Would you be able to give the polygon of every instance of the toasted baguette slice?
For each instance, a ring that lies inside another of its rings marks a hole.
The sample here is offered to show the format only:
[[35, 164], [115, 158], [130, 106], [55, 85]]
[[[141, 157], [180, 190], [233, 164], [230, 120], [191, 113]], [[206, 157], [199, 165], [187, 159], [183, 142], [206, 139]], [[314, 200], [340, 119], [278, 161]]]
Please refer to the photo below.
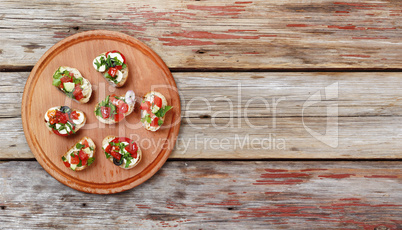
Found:
[[[127, 65], [128, 64], [123, 61], [123, 65], [124, 63], [126, 67], [118, 71], [115, 80], [118, 82], [116, 83], [110, 79], [105, 76], [109, 69], [106, 65], [102, 66], [98, 69], [96, 63], [95, 65], [96, 62], [101, 63], [101, 59], [104, 58], [104, 59], [108, 58], [106, 56], [107, 51], [97, 56], [93, 61], [93, 66], [98, 72], [102, 73], [103, 77], [114, 87], [122, 87], [125, 83], [128, 77], [129, 70]], [[117, 52], [121, 55], [122, 55], [121, 52]]]
[[[71, 109], [67, 106], [56, 106], [58, 107], [53, 107], [47, 110], [47, 111], [44, 116], [44, 120], [46, 124], [46, 127], [51, 131], [60, 136], [68, 136], [74, 134], [81, 128], [85, 125], [86, 121], [86, 117], [85, 113], [79, 110], [73, 109]], [[69, 119], [68, 120], [64, 126], [60, 125], [60, 116], [57, 115], [61, 112], [62, 116], [66, 116], [63, 114], [67, 114]], [[76, 113], [78, 117], [78, 119], [73, 119], [72, 117], [72, 113]], [[74, 129], [71, 130], [70, 127]], [[58, 129], [63, 128], [60, 130]]]
[[[133, 159], [136, 161], [132, 161], [132, 163], [126, 168], [125, 166], [127, 161], [125, 160], [127, 159], [123, 159], [123, 163], [119, 165], [115, 164], [114, 161], [114, 157], [109, 154], [106, 153], [105, 150], [109, 144], [109, 142], [110, 142], [116, 138], [118, 138], [115, 136], [107, 136], [102, 142], [102, 149], [106, 156], [108, 160], [109, 160], [115, 165], [120, 167], [124, 169], [130, 169], [136, 166], [141, 161], [142, 157], [142, 153], [141, 148], [137, 145], [138, 148], [137, 153], [137, 158]], [[130, 140], [130, 144], [131, 143], [134, 141]], [[118, 161], [116, 160], [115, 160], [116, 162]]]
[[[78, 78], [76, 79], [82, 78], [82, 82], [81, 86], [83, 98], [82, 98], [78, 100], [74, 97], [73, 91], [68, 93], [63, 89], [62, 89], [60, 85], [58, 86], [54, 84], [59, 90], [75, 101], [79, 103], [87, 103], [90, 99], [92, 92], [92, 87], [90, 82], [85, 78], [81, 74], [78, 69], [66, 66], [60, 66], [55, 72], [53, 76], [53, 81], [55, 84], [55, 76], [61, 76], [56, 74], [66, 70], [74, 75], [74, 78]], [[62, 84], [64, 83], [59, 83]]]
[[[160, 93], [155, 91], [150, 91], [143, 97], [143, 101], [150, 101], [152, 105], [153, 99], [153, 95], [155, 95], [162, 99], [162, 106], [161, 108], [168, 106], [166, 98]], [[149, 115], [147, 111], [142, 109], [141, 112], [141, 120], [143, 125], [147, 130], [155, 132], [156, 131], [160, 129], [161, 125], [157, 126], [151, 126], [151, 123], [146, 122], [146, 118], [145, 120], [146, 115]], [[162, 118], [157, 118], [163, 120], [164, 122], [165, 116], [162, 117]]]
[[[94, 155], [96, 147], [92, 139], [88, 137], [84, 137], [73, 146], [61, 157], [63, 162], [64, 162], [65, 166], [75, 171], [81, 171], [85, 169], [93, 163], [94, 159]], [[72, 158], [79, 159], [79, 163], [77, 164], [72, 164]], [[80, 156], [80, 151], [81, 149], [84, 154]], [[87, 142], [88, 147], [84, 147]], [[78, 142], [80, 145], [82, 146], [78, 146]], [[73, 153], [74, 157], [71, 156]], [[79, 147], [81, 148], [76, 148]]]
[[[106, 98], [105, 100], [99, 103], [95, 106], [95, 115], [98, 120], [103, 123], [108, 124], [114, 124], [119, 122], [120, 121], [116, 121], [114, 116], [112, 115], [105, 119], [101, 116], [99, 116], [99, 113], [97, 114], [98, 107], [100, 110], [101, 104], [101, 103], [105, 102]], [[134, 103], [125, 103], [128, 105], [128, 109], [126, 113], [123, 114], [124, 116], [125, 117], [132, 113], [134, 109]], [[124, 99], [125, 99], [125, 96], [118, 96], [119, 98]], [[113, 96], [108, 96], [109, 98]], [[109, 105], [110, 103], [110, 98], [109, 100]]]

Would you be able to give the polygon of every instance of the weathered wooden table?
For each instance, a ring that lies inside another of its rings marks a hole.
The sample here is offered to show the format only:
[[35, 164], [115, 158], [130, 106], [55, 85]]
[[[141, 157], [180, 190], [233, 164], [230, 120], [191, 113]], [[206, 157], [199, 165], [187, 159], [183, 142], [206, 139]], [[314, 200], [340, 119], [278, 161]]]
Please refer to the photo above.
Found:
[[[331, 1], [327, 0], [245, 1], [94, 1], [87, 3], [80, 1], [28, 1], [2, 0], [0, 10], [0, 95], [0, 176], [0, 227], [15, 228], [112, 228], [249, 229], [265, 228], [316, 229], [331, 228], [354, 229], [402, 229], [402, 143], [402, 75], [402, 2], [397, 0], [358, 1], [354, 0]], [[59, 183], [43, 170], [35, 160], [26, 142], [22, 128], [20, 112], [23, 88], [30, 71], [42, 54], [59, 40], [79, 32], [94, 29], [120, 31], [140, 39], [156, 51], [171, 69], [181, 94], [182, 122], [178, 142], [168, 161], [158, 173], [145, 183], [129, 191], [112, 195], [97, 195], [81, 193]]]

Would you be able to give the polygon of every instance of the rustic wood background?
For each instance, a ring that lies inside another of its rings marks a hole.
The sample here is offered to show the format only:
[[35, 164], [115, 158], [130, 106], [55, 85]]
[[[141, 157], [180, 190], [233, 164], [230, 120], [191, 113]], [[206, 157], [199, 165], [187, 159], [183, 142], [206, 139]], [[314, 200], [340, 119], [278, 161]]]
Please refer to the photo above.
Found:
[[[397, 0], [352, 0], [332, 1], [328, 0], [242, 1], [126, 1], [114, 2], [98, 0], [87, 3], [80, 1], [30, 1], [2, 0], [0, 10], [0, 132], [0, 219], [3, 227], [14, 228], [122, 228], [239, 229], [318, 229], [329, 228], [352, 229], [402, 229], [401, 163], [402, 109], [401, 77], [402, 61], [402, 2]], [[157, 52], [171, 69], [181, 94], [182, 112], [182, 126], [176, 147], [167, 163], [156, 175], [142, 185], [124, 193], [107, 196], [84, 194], [62, 185], [46, 173], [34, 159], [23, 134], [20, 112], [23, 89], [30, 71], [43, 53], [63, 38], [80, 32], [95, 29], [104, 29], [123, 32], [138, 38]], [[238, 150], [230, 144], [225, 149], [210, 143], [204, 147], [196, 138], [227, 139], [232, 143], [236, 134], [240, 136], [265, 137], [272, 133], [287, 143], [284, 149], [265, 149], [248, 146]], [[339, 139], [337, 148], [330, 147], [313, 138], [304, 128], [302, 121], [313, 130], [323, 131], [326, 124], [326, 105], [338, 105]], [[338, 83], [339, 93], [337, 98], [320, 102], [301, 113], [304, 102], [313, 94], [334, 83]], [[225, 129], [218, 129], [228, 124], [230, 111], [233, 111], [234, 125]], [[252, 97], [265, 97], [269, 106], [257, 100], [247, 105]], [[256, 125], [267, 125], [266, 129], [258, 130], [246, 126], [247, 122]], [[193, 98], [204, 95], [210, 104]]]

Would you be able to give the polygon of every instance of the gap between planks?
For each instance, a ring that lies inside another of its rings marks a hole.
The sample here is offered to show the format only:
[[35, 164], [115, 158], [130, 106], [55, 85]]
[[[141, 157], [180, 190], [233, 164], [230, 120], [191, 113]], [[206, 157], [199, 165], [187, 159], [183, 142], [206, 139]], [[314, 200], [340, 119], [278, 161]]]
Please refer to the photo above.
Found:
[[[282, 68], [223, 68], [168, 68], [173, 73], [177, 73], [184, 72], [182, 73], [197, 72], [402, 72], [402, 68], [361, 68], [355, 67], [357, 68]], [[31, 72], [34, 66], [0, 66], [0, 72]]]

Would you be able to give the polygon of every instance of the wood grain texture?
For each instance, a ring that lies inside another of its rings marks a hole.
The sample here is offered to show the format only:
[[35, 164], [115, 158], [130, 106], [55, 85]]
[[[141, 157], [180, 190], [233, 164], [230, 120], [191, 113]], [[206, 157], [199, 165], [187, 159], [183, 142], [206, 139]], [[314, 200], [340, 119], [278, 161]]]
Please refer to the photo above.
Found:
[[[401, 109], [400, 73], [175, 73], [174, 76], [180, 92], [183, 121], [177, 144], [170, 158], [198, 158], [211, 159], [216, 158], [256, 159], [260, 158], [319, 159], [393, 158], [402, 159], [400, 138], [401, 132]], [[3, 137], [0, 141], [0, 159], [33, 158], [24, 138], [19, 115], [19, 103], [22, 89], [27, 73], [0, 73], [0, 77], [5, 80], [1, 83], [0, 88], [4, 93], [0, 100], [0, 125]], [[325, 132], [327, 105], [338, 105], [339, 123], [338, 128], [339, 132], [338, 147], [333, 149], [312, 137], [303, 126], [303, 120], [307, 127], [322, 133]], [[338, 82], [338, 98], [323, 101], [304, 110], [304, 120], [301, 116], [303, 104], [312, 94]], [[268, 107], [261, 100], [254, 100], [246, 106], [249, 100], [258, 96], [266, 99]], [[249, 125], [262, 126], [267, 125], [266, 129], [256, 129]], [[233, 125], [230, 124], [230, 111], [233, 111]], [[232, 110], [229, 102], [223, 98], [229, 99], [233, 105]], [[265, 140], [262, 147], [258, 140]], [[237, 97], [240, 88], [242, 97]], [[228, 124], [233, 127], [224, 128]], [[247, 116], [244, 115], [247, 107]]]
[[[46, 52], [37, 63], [29, 76], [24, 89], [21, 112], [23, 126], [28, 144], [37, 160], [47, 172], [64, 184], [84, 192], [103, 194], [120, 192], [134, 187], [142, 183], [152, 176], [164, 163], [171, 153], [180, 128], [180, 100], [174, 79], [166, 65], [150, 48], [132, 37], [121, 33], [98, 30], [78, 34], [61, 41]], [[138, 102], [133, 113], [115, 125], [106, 125], [95, 118], [94, 107], [108, 95], [115, 94], [124, 96], [129, 89], [143, 95], [151, 91], [158, 91], [166, 97], [167, 103], [173, 107], [165, 117], [163, 127], [157, 132], [150, 132], [145, 129], [140, 121], [141, 116]], [[75, 103], [51, 84], [53, 73], [61, 66], [67, 66], [77, 68], [81, 73], [92, 85], [93, 92], [89, 102], [84, 104]], [[126, 170], [111, 164], [102, 151], [102, 140], [109, 135], [120, 137], [127, 137], [135, 141], [142, 150], [142, 159], [134, 169]], [[67, 138], [55, 135], [52, 131], [44, 129], [45, 124], [44, 117], [49, 108], [64, 105], [83, 111], [86, 115], [86, 125], [75, 134]], [[109, 85], [103, 77], [92, 66], [93, 59], [100, 54], [111, 50], [118, 50], [124, 53], [128, 72], [128, 79], [125, 85], [118, 89]], [[92, 139], [97, 147], [94, 154], [94, 166], [81, 172], [76, 172], [65, 166], [61, 157], [84, 136]], [[145, 140], [158, 144], [144, 146], [140, 141]], [[133, 139], [134, 134], [138, 137]]]
[[89, 4], [77, 0], [59, 1], [53, 5], [38, 1], [23, 2], [16, 0], [4, 0], [0, 11], [1, 33], [0, 42], [5, 45], [0, 48], [0, 67], [5, 68], [13, 68], [17, 66], [33, 66], [44, 52], [58, 41], [77, 32], [98, 29], [104, 29], [123, 32], [136, 37], [150, 46], [160, 55], [170, 68], [244, 69], [345, 68], [401, 68], [402, 58], [400, 51], [402, 47], [401, 39], [402, 5], [400, 1], [390, 0], [368, 0], [364, 1], [348, 0], [339, 1], [331, 0], [310, 1], [306, 0], [294, 0], [278, 1], [274, 0], [248, 1], [181, 1], [177, 0], [163, 1], [132, 1], [124, 0], [119, 3], [122, 10], [116, 10], [113, 2], [102, 0], [93, 1]]
[[[402, 229], [402, 223], [401, 162], [267, 162], [226, 162], [206, 161], [196, 162], [190, 161], [176, 162], [168, 161], [158, 173], [144, 184], [126, 192], [107, 196], [85, 194], [69, 188], [59, 183], [47, 174], [37, 162], [20, 162], [14, 161], [0, 163], [0, 216], [3, 227], [16, 229], [23, 228], [67, 228], [73, 226], [91, 228], [118, 228], [157, 229], [165, 228], [196, 229], [275, 229], [279, 228], [294, 229]], [[30, 176], [26, 176], [26, 171], [30, 171]]]
[[[211, 120], [195, 118], [183, 119], [178, 140], [169, 158], [174, 159], [183, 159], [187, 158], [198, 159], [402, 159], [401, 149], [402, 144], [399, 140], [402, 121], [402, 117], [340, 117], [339, 122], [339, 132], [338, 147], [332, 148], [311, 136], [303, 126], [301, 118], [276, 118], [276, 129], [269, 128], [265, 129], [256, 129], [248, 127], [245, 119], [237, 120], [243, 124], [241, 128], [237, 127], [221, 129], [212, 127]], [[4, 133], [0, 142], [0, 159], [32, 159], [33, 156], [25, 140], [20, 118], [0, 119], [0, 128], [13, 130]], [[326, 118], [306, 118], [305, 122], [310, 128], [319, 132], [324, 132]], [[251, 117], [248, 121], [255, 125], [262, 126], [274, 122], [271, 118], [256, 119]], [[215, 124], [219, 127], [225, 127], [228, 122], [227, 118], [217, 119]], [[140, 142], [143, 146], [153, 145], [158, 143]]]
[[[310, 107], [304, 111], [304, 116], [326, 116], [325, 105], [333, 103], [338, 105], [338, 116], [353, 116], [357, 117], [372, 116], [400, 116], [402, 112], [402, 93], [399, 89], [402, 85], [401, 77], [402, 73], [396, 72], [296, 72], [281, 73], [275, 72], [267, 73], [234, 72], [224, 73], [215, 72], [207, 73], [190, 73], [173, 73], [181, 98], [182, 116], [195, 118], [222, 117], [227, 117], [233, 109], [233, 117], [243, 117], [247, 107], [247, 117], [273, 117], [276, 113], [276, 117], [300, 117], [303, 105], [310, 96], [319, 91], [324, 91], [325, 87], [338, 83], [338, 96], [330, 101], [323, 100], [322, 102]], [[20, 117], [20, 106], [23, 89], [29, 73], [21, 72], [0, 72], [0, 96], [0, 118]]]

